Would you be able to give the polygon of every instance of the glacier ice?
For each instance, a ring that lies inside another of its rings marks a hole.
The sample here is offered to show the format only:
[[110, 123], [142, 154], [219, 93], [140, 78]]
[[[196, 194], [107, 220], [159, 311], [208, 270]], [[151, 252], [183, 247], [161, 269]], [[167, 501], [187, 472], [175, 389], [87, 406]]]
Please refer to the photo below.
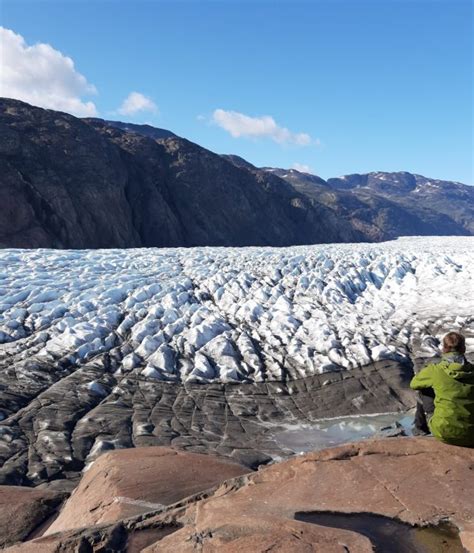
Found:
[[[204, 382], [244, 382], [302, 378], [311, 374], [366, 365], [374, 361], [436, 355], [441, 335], [449, 329], [472, 330], [474, 307], [474, 237], [412, 237], [379, 244], [339, 244], [275, 248], [271, 247], [101, 250], [30, 250], [8, 249], [0, 251], [0, 356], [14, 354], [53, 363], [64, 358], [77, 367], [106, 354], [116, 365], [115, 369], [145, 379]], [[473, 330], [467, 337], [468, 349], [474, 350]], [[90, 392], [102, 394], [98, 384], [90, 383]]]

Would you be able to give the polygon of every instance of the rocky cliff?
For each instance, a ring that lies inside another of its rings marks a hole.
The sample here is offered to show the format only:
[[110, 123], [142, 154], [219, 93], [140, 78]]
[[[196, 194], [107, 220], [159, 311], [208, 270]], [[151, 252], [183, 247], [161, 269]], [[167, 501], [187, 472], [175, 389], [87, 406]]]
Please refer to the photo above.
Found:
[[16, 100], [0, 99], [0, 199], [3, 208], [0, 215], [0, 247], [102, 248], [218, 245], [223, 246], [267, 245], [278, 246], [334, 242], [379, 241], [406, 235], [472, 235], [474, 231], [474, 188], [454, 182], [434, 180], [408, 173], [374, 173], [324, 180], [319, 177], [292, 170], [258, 168], [237, 156], [215, 154], [164, 129], [93, 118], [79, 119], [67, 114], [38, 108]]
[[347, 221], [337, 221], [332, 211], [322, 204], [314, 204], [283, 180], [270, 174], [260, 173], [254, 174], [199, 146], [164, 131], [151, 132], [150, 127], [111, 123], [95, 119], [82, 120], [63, 113], [37, 108], [16, 100], [2, 99], [0, 103], [0, 199], [3, 207], [0, 219], [0, 247], [108, 248], [113, 247], [223, 245], [285, 245], [322, 242], [356, 241], [362, 237]]

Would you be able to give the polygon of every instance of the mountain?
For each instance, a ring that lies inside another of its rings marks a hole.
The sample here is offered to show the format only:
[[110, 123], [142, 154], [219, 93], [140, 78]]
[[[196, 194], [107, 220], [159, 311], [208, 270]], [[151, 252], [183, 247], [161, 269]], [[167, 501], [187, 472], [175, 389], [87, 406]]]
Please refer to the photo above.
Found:
[[80, 119], [64, 113], [34, 107], [20, 101], [0, 98], [0, 199], [3, 207], [0, 218], [0, 247], [110, 248], [118, 247], [290, 245], [335, 242], [386, 240], [402, 235], [474, 234], [474, 188], [458, 183], [435, 180], [407, 173], [371, 173], [367, 175], [353, 175], [325, 181], [319, 177], [291, 169], [258, 168], [236, 155], [219, 155], [163, 129], [95, 118]]
[[237, 167], [245, 169], [252, 171], [254, 171], [258, 170], [258, 168], [243, 158], [239, 156], [231, 154], [223, 154], [220, 156], [230, 162]]
[[104, 120], [97, 118], [84, 119], [84, 121], [92, 123], [104, 123], [108, 126], [117, 128], [127, 132], [132, 132], [157, 140], [175, 137], [178, 136], [168, 130], [154, 127], [147, 124], [136, 124], [118, 121]]
[[262, 168], [287, 181], [294, 189], [307, 197], [328, 207], [341, 219], [345, 220], [365, 236], [366, 240], [387, 240], [403, 235], [474, 235], [474, 187], [455, 182], [432, 179], [406, 172], [376, 172], [365, 174], [356, 174], [324, 180], [317, 176], [289, 169]]
[[327, 188], [327, 184], [325, 180], [316, 175], [299, 171], [295, 169], [287, 169], [267, 167], [262, 167], [261, 169], [286, 180], [294, 186], [298, 187], [311, 189], [315, 185]]
[[0, 222], [0, 247], [106, 248], [114, 247], [226, 245], [283, 245], [361, 240], [362, 236], [345, 221], [338, 221], [331, 210], [323, 205], [316, 205], [282, 179], [263, 172], [253, 173], [189, 141], [159, 130], [155, 138], [148, 126], [132, 125], [123, 130], [123, 125], [96, 119], [80, 119], [64, 113], [38, 108], [16, 100], [0, 99], [0, 200], [3, 206]]
[[457, 182], [427, 178], [423, 176], [404, 172], [374, 172], [363, 175], [356, 174], [334, 179], [328, 179], [328, 185], [333, 188], [349, 190], [360, 197], [375, 196], [385, 198], [414, 213], [435, 225], [439, 225], [437, 234], [446, 234], [450, 232], [454, 234], [474, 234], [474, 187]]

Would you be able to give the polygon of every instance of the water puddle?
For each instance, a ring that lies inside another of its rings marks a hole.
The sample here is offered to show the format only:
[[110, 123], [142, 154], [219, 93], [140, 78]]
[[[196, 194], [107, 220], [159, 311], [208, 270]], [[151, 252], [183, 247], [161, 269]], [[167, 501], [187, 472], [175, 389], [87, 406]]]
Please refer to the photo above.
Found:
[[462, 545], [457, 528], [448, 523], [442, 523], [436, 526], [426, 527], [413, 527], [405, 523], [384, 516], [364, 513], [358, 514], [353, 514], [318, 512], [310, 513], [297, 513], [295, 519], [304, 522], [356, 532], [365, 536], [370, 540], [376, 553], [466, 553]]
[[281, 446], [286, 448], [295, 453], [304, 453], [372, 437], [378, 435], [382, 437], [396, 434], [412, 436], [411, 428], [413, 421], [413, 412], [408, 413], [390, 413], [370, 415], [362, 415], [323, 419], [313, 424], [306, 424], [288, 425], [282, 430], [278, 430], [272, 434], [273, 439]]

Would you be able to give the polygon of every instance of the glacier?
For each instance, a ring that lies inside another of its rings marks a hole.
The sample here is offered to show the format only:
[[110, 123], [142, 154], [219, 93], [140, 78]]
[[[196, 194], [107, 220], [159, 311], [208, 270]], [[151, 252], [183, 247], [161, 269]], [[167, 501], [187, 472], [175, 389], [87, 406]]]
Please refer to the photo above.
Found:
[[[99, 358], [119, 375], [132, 374], [141, 379], [174, 382], [254, 382], [292, 380], [337, 370], [349, 370], [383, 360], [407, 361], [437, 356], [440, 337], [449, 329], [466, 332], [468, 352], [474, 351], [474, 237], [408, 237], [384, 243], [336, 244], [280, 248], [264, 247], [228, 248], [218, 247], [163, 249], [92, 250], [8, 249], [0, 251], [0, 361], [13, 360], [19, 378], [33, 360], [53, 366], [60, 362], [79, 368]], [[87, 386], [92, 394], [107, 395], [100, 383], [92, 379]]]

